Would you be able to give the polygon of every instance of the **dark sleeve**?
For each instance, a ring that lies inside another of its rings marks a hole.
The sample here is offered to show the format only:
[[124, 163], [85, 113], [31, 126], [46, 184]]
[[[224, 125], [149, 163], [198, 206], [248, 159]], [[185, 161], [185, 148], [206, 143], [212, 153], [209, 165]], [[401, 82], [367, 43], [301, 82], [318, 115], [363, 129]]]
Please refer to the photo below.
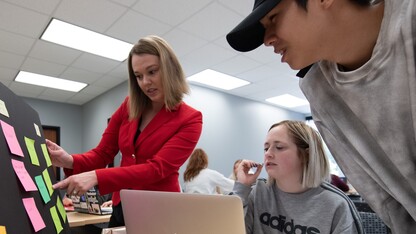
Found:
[[337, 187], [341, 190], [345, 192], [349, 191], [349, 186], [337, 176], [333, 174], [331, 174], [331, 184], [332, 184]]

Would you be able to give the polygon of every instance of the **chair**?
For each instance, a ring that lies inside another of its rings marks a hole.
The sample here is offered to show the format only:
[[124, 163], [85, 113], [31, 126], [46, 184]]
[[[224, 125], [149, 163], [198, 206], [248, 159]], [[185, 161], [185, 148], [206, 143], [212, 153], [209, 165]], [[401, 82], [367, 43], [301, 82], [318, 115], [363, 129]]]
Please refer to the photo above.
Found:
[[362, 220], [363, 227], [365, 231], [366, 234], [389, 234], [392, 232], [391, 231], [384, 223], [375, 213], [369, 212], [359, 212], [360, 216]]

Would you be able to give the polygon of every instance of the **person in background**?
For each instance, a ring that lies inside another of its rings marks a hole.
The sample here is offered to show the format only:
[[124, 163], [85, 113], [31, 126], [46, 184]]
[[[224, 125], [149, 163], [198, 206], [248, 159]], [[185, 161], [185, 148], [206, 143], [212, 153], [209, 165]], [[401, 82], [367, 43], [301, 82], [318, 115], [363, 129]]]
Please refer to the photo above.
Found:
[[341, 178], [334, 174], [331, 174], [331, 184], [338, 188], [342, 191], [344, 192], [348, 192], [350, 188], [349, 188], [348, 184], [345, 183]]
[[[301, 121], [282, 121], [271, 126], [267, 134], [264, 146], [264, 165], [250, 160], [244, 160], [238, 165], [237, 179], [232, 193], [237, 195], [242, 199], [245, 213], [246, 234], [267, 233], [319, 233], [323, 234], [352, 233], [364, 233], [358, 211], [346, 195], [341, 191], [328, 183], [329, 179], [329, 162], [324, 152], [323, 144], [318, 132]], [[260, 179], [256, 180], [264, 166], [268, 175], [267, 182]], [[254, 173], [249, 173], [251, 167], [257, 167]], [[256, 183], [253, 188], [252, 183]]]
[[233, 167], [233, 171], [231, 175], [230, 174], [229, 178], [235, 180], [233, 181], [237, 180], [237, 169], [240, 162], [241, 164], [242, 159], [238, 159], [234, 162]]
[[[129, 95], [111, 117], [109, 122], [97, 147], [85, 153], [70, 155], [61, 147], [50, 141], [46, 141], [53, 165], [64, 168], [65, 173], [69, 177], [53, 185], [54, 189], [67, 189], [68, 193], [79, 195], [84, 193], [93, 186], [98, 185], [101, 194], [112, 193], [113, 212], [108, 227], [124, 226], [124, 221], [119, 191], [125, 189], [165, 191], [180, 192], [180, 186], [178, 178], [180, 168], [186, 161], [198, 142], [202, 129], [202, 113], [183, 102], [183, 96], [190, 91], [182, 68], [170, 45], [163, 39], [157, 36], [148, 36], [139, 40], [133, 47], [128, 57]], [[120, 167], [105, 168], [114, 158], [119, 151], [121, 152], [121, 160]]]
[[415, 0], [255, 0], [253, 11], [226, 36], [229, 43], [237, 51], [250, 51], [263, 44], [272, 48], [282, 62], [287, 63], [292, 69], [299, 70], [300, 86], [310, 105], [313, 118], [317, 127], [341, 169], [357, 191], [368, 203], [382, 220], [389, 226], [394, 233], [413, 233], [416, 228], [416, 99], [416, 69], [415, 60], [416, 42], [416, 5]]
[[227, 194], [232, 191], [234, 184], [234, 180], [227, 178], [222, 174], [217, 171], [208, 168], [208, 155], [204, 150], [200, 148], [196, 148], [193, 152], [189, 159], [187, 166], [184, 173], [184, 193], [189, 193], [218, 194], [216, 193]]

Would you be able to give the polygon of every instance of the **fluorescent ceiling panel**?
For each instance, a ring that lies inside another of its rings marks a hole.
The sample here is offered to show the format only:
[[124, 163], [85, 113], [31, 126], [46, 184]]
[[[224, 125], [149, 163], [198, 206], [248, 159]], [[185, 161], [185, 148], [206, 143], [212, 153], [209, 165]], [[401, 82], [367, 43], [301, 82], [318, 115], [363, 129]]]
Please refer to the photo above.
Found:
[[230, 76], [210, 69], [207, 69], [203, 71], [193, 75], [189, 77], [188, 78], [189, 81], [195, 82], [214, 87], [219, 88], [225, 90], [229, 90], [237, 88], [245, 85], [250, 84], [250, 82]]
[[78, 92], [88, 85], [87, 84], [79, 82], [62, 79], [33, 73], [22, 71], [20, 71], [15, 79], [15, 81], [35, 85], [47, 87], [57, 89], [69, 91], [74, 92]]
[[94, 54], [119, 61], [124, 61], [127, 57], [133, 45], [129, 43], [100, 34], [74, 25], [55, 19], [52, 20], [41, 37], [41, 39], [58, 44], [79, 50]]
[[289, 94], [285, 94], [283, 95], [282, 95], [266, 99], [266, 101], [281, 106], [285, 107], [290, 108], [307, 105], [309, 105], [309, 102], [305, 100], [294, 96]]

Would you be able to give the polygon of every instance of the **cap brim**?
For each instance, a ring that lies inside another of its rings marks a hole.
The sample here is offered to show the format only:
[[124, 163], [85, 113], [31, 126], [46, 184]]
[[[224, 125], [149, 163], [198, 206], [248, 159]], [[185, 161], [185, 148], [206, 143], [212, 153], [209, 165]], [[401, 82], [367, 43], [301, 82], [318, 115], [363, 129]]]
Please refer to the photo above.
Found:
[[241, 52], [245, 52], [253, 50], [260, 46], [263, 42], [265, 30], [263, 26], [261, 25], [260, 20], [281, 1], [279, 0], [265, 0], [261, 5], [256, 8], [239, 24], [231, 31], [227, 34], [226, 38], [231, 47], [236, 50]]

